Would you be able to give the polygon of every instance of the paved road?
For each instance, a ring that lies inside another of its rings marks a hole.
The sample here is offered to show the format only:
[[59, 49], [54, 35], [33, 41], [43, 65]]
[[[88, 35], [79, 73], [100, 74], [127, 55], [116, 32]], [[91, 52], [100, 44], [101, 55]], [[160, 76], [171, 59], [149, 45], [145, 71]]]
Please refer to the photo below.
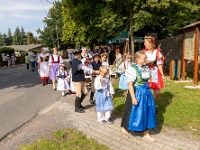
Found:
[[18, 128], [36, 116], [40, 110], [51, 104], [56, 102], [60, 96], [60, 92], [53, 91], [52, 89], [52, 85], [48, 85], [44, 87], [40, 85], [40, 79], [37, 71], [33, 72], [30, 72], [32, 71], [26, 69], [26, 67], [22, 65], [14, 68], [1, 68], [0, 71], [0, 140], [1, 140], [9, 133], [14, 130]]

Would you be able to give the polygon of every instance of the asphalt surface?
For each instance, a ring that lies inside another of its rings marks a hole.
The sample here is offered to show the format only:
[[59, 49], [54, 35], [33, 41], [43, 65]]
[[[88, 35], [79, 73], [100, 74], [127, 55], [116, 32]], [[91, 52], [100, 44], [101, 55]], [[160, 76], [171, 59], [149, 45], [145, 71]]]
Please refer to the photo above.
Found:
[[38, 72], [36, 71], [33, 72], [29, 70], [27, 70], [25, 65], [21, 65], [13, 68], [0, 68], [0, 141], [10, 133], [21, 127], [33, 118], [37, 116], [38, 112], [52, 104], [56, 102], [60, 97], [61, 93], [57, 91], [53, 91], [52, 84], [42, 87]]

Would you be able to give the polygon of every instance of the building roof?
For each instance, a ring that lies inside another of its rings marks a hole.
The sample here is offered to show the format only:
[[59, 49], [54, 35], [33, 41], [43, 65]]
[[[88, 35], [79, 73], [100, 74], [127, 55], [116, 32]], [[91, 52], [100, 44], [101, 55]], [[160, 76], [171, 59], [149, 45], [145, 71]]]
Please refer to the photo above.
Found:
[[200, 21], [193, 23], [182, 28], [180, 29], [182, 30], [196, 26], [200, 24]]
[[14, 48], [12, 49], [23, 51], [33, 50], [44, 46], [43, 44], [31, 44], [27, 45], [17, 45], [5, 46], [7, 47]]

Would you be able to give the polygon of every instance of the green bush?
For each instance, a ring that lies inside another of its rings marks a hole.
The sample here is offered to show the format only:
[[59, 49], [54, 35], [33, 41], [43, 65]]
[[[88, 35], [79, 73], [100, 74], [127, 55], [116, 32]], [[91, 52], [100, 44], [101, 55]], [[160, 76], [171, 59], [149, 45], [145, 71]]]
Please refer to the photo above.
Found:
[[7, 47], [3, 47], [1, 48], [0, 49], [0, 54], [5, 53], [10, 55], [10, 56], [16, 51], [12, 48]]

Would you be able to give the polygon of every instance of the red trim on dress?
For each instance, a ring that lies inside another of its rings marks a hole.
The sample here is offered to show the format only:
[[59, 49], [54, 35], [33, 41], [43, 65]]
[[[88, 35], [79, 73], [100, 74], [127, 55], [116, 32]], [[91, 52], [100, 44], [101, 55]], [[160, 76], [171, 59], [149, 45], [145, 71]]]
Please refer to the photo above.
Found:
[[[148, 64], [150, 65], [146, 65], [148, 66], [150, 70], [150, 74], [152, 74], [152, 69], [154, 69], [156, 67], [158, 71], [157, 70], [158, 74], [158, 83], [152, 82], [152, 78], [151, 77], [148, 83], [148, 84], [151, 90], [152, 89], [159, 89], [164, 88], [164, 83], [162, 79], [162, 77], [160, 71], [157, 66], [152, 65], [154, 64]], [[158, 47], [156, 54], [156, 60], [154, 61], [161, 60], [162, 59], [164, 62], [164, 55], [161, 59], [159, 57], [159, 53], [161, 49], [159, 48]], [[146, 52], [147, 52], [147, 49], [144, 49], [141, 51]]]
[[55, 62], [54, 59], [53, 55], [51, 55], [52, 59], [52, 63], [60, 63], [60, 56], [58, 54], [58, 61]]

